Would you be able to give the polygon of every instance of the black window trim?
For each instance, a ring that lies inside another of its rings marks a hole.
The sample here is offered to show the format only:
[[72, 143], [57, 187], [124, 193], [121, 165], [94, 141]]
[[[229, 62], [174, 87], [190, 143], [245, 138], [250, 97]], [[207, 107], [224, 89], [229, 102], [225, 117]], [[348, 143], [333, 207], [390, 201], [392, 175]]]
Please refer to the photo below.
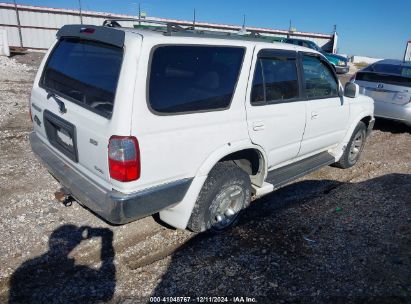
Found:
[[[341, 94], [340, 93], [340, 83], [337, 75], [336, 72], [329, 61], [321, 55], [317, 53], [305, 52], [301, 52], [300, 50], [299, 55], [299, 60], [300, 64], [301, 84], [303, 91], [303, 97], [305, 101], [318, 100], [332, 98], [342, 98]], [[305, 79], [303, 67], [303, 57], [305, 56], [309, 56], [318, 58], [329, 70], [332, 74], [334, 79], [337, 83], [337, 93], [336, 95], [320, 97], [312, 97], [308, 98], [306, 94], [305, 83]]]
[[[250, 98], [250, 102], [251, 106], [262, 106], [279, 104], [286, 103], [304, 101], [305, 99], [305, 91], [302, 84], [301, 69], [302, 69], [299, 58], [298, 52], [293, 50], [275, 49], [261, 49], [258, 53], [256, 57], [256, 61], [254, 66], [254, 70], [253, 77], [251, 84], [251, 89], [249, 94]], [[297, 76], [298, 88], [299, 92], [297, 97], [289, 99], [279, 100], [274, 100], [266, 101], [265, 83], [264, 78], [264, 73], [262, 73], [263, 80], [264, 94], [264, 101], [252, 103], [252, 94], [254, 77], [256, 68], [260, 61], [260, 59], [271, 59], [280, 58], [284, 58], [295, 59]]]
[[[230, 109], [235, 95], [237, 91], [238, 82], [241, 76], [245, 57], [246, 57], [247, 47], [243, 46], [236, 45], [216, 44], [199, 44], [169, 43], [162, 44], [158, 44], [152, 47], [150, 51], [148, 63], [147, 73], [146, 80], [146, 97], [145, 95], [146, 103], [148, 108], [151, 113], [157, 116], [176, 116], [181, 115], [194, 114], [224, 111]], [[238, 48], [244, 50], [243, 57], [240, 66], [239, 71], [236, 82], [233, 89], [233, 95], [227, 107], [209, 109], [188, 111], [174, 112], [175, 113], [159, 112], [152, 108], [150, 101], [149, 91], [150, 83], [151, 70], [152, 66], [153, 55], [156, 50], [161, 47], [165, 47], [167, 46], [184, 46], [191, 47], [195, 46], [200, 47], [215, 47]]]
[[[54, 45], [44, 65], [41, 76], [38, 83], [39, 87], [43, 89], [47, 92], [53, 93], [59, 97], [61, 97], [71, 102], [96, 114], [109, 120], [111, 120], [114, 111], [114, 107], [118, 89], [118, 85], [120, 82], [121, 74], [123, 69], [123, 65], [125, 52], [125, 47], [120, 47], [113, 44], [106, 43], [98, 40], [86, 39], [79, 37], [72, 37], [64, 36], [59, 38], [58, 42]], [[61, 41], [68, 38], [69, 39], [76, 39], [80, 41], [88, 41], [97, 42], [102, 44], [116, 47], [122, 50], [123, 55], [120, 67], [119, 75], [118, 76], [116, 89], [114, 93], [113, 108], [112, 112], [110, 114], [106, 114], [91, 107], [84, 103], [62, 93], [48, 87], [44, 83], [45, 73], [49, 62]]]

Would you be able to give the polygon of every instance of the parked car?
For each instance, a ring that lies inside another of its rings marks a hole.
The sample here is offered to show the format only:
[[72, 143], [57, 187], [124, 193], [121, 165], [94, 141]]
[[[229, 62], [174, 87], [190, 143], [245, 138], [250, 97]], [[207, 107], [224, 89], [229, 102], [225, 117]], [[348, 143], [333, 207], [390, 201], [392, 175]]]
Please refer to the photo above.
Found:
[[381, 60], [359, 71], [353, 76], [352, 81], [360, 86], [360, 92], [373, 98], [375, 103], [375, 116], [399, 121], [411, 126], [411, 62], [398, 60]]
[[66, 25], [58, 31], [56, 40], [41, 64], [33, 86], [30, 102], [34, 131], [30, 136], [32, 149], [62, 186], [64, 195], [72, 197], [111, 223], [122, 224], [159, 212], [164, 222], [181, 229], [222, 231], [235, 223], [241, 210], [247, 207], [250, 201], [323, 166], [334, 164], [342, 168], [352, 167], [358, 160], [374, 121], [372, 99], [359, 94], [359, 86], [349, 82], [344, 91], [332, 67], [323, 55], [315, 51], [280, 43], [269, 43], [186, 30], [174, 32], [170, 26], [165, 32], [102, 26]]
[[338, 74], [344, 74], [348, 72], [349, 71], [348, 60], [347, 58], [339, 55], [335, 54], [328, 53], [323, 51], [315, 42], [307, 40], [292, 38], [284, 38], [283, 42], [301, 46], [309, 48], [317, 51], [324, 55], [327, 59], [332, 65]]

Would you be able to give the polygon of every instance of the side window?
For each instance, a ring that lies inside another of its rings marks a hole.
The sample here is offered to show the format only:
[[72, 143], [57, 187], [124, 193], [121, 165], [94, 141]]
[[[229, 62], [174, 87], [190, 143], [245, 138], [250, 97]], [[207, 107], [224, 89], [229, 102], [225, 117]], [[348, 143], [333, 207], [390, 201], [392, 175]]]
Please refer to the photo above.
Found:
[[171, 46], [162, 46], [155, 49], [152, 55], [152, 59], [149, 82], [149, 102], [152, 109], [157, 112], [170, 114], [186, 112], [190, 112], [207, 111], [226, 108], [230, 105], [235, 89], [240, 72], [245, 51], [242, 47], [209, 46], [169, 45]]
[[309, 98], [320, 98], [333, 97], [337, 96], [338, 92], [338, 83], [335, 79], [333, 74], [329, 68], [318, 58], [313, 56], [303, 56], [302, 64], [304, 73], [305, 83], [304, 82], [305, 87], [306, 97]]
[[253, 80], [253, 84], [251, 98], [251, 103], [256, 103], [265, 102], [265, 90], [263, 74], [261, 59], [258, 59], [256, 63], [255, 71]]
[[279, 102], [297, 98], [299, 95], [299, 91], [296, 62], [295, 58], [284, 58], [259, 58], [256, 64], [251, 97], [251, 103], [254, 104], [264, 102], [270, 103], [271, 102]]

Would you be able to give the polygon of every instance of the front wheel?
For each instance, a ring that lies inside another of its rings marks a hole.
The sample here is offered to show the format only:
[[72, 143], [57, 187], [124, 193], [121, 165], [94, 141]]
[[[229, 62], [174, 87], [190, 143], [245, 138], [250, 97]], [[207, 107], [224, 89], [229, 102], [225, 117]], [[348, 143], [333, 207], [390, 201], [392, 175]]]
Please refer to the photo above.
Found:
[[360, 121], [356, 127], [344, 152], [339, 161], [335, 165], [340, 168], [349, 168], [355, 165], [358, 161], [363, 150], [365, 144], [366, 136], [366, 125]]
[[195, 232], [201, 232], [207, 230], [217, 233], [227, 230], [235, 224], [239, 217], [241, 210], [249, 205], [251, 196], [251, 182], [248, 174], [231, 161], [219, 162], [210, 172], [205, 182], [194, 207], [188, 226], [189, 229]]

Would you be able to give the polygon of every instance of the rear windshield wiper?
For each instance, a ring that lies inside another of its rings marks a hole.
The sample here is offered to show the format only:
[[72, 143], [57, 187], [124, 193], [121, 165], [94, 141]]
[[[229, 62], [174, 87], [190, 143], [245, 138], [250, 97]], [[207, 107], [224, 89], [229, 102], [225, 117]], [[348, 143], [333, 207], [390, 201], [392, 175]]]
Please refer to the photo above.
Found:
[[46, 90], [47, 94], [47, 97], [48, 101], [51, 97], [55, 100], [59, 107], [59, 111], [63, 114], [67, 112], [64, 102], [60, 100], [56, 94], [50, 91]]

